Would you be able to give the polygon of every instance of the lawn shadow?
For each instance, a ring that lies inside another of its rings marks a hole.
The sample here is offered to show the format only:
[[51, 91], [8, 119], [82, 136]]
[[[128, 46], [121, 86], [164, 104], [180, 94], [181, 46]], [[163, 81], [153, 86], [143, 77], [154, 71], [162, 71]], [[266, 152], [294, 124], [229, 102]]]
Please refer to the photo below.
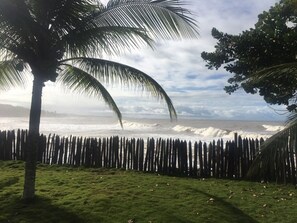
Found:
[[258, 223], [258, 221], [254, 219], [250, 216], [245, 213], [241, 210], [230, 203], [219, 197], [194, 188], [189, 188], [194, 192], [202, 194], [207, 197], [208, 201], [214, 206], [213, 211], [216, 216], [216, 219], [221, 219], [220, 223], [221, 222], [226, 222], [230, 223], [234, 222], [247, 223]]
[[15, 223], [20, 222], [27, 223], [39, 223], [41, 222], [46, 223], [50, 223], [54, 222], [59, 223], [82, 223], [87, 221], [82, 217], [73, 211], [73, 212], [52, 204], [50, 200], [43, 197], [36, 197], [33, 202], [27, 203], [22, 200], [17, 196], [10, 196], [7, 201], [7, 205], [5, 209], [5, 214], [0, 209], [0, 223]]
[[15, 184], [19, 182], [19, 177], [13, 177], [3, 180], [0, 181], [0, 190], [5, 189], [3, 188], [8, 187]]

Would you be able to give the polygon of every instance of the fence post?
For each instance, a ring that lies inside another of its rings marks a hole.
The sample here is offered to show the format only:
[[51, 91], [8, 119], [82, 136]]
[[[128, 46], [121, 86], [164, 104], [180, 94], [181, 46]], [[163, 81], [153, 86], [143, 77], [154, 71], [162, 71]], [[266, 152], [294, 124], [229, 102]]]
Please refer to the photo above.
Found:
[[[89, 167], [93, 166], [98, 167], [106, 167], [132, 169], [140, 171], [157, 172], [171, 174], [187, 175], [200, 177], [235, 178], [243, 178], [246, 174], [259, 149], [264, 140], [242, 138], [235, 133], [234, 136], [234, 141], [227, 141], [224, 146], [223, 139], [215, 141], [208, 144], [200, 142], [182, 141], [178, 139], [147, 139], [146, 148], [143, 139], [131, 139], [119, 138], [118, 136], [100, 139], [101, 138], [61, 137], [57, 135], [40, 135], [38, 155], [38, 161], [50, 164], [68, 164], [77, 166], [82, 165]], [[267, 174], [267, 180], [273, 180], [296, 183], [297, 179], [296, 167], [297, 163], [297, 136], [291, 136], [283, 153], [277, 151], [275, 159], [282, 162], [275, 162], [275, 169], [272, 168]], [[24, 159], [28, 136], [28, 131], [19, 129], [16, 131], [0, 131], [0, 160], [15, 160]]]

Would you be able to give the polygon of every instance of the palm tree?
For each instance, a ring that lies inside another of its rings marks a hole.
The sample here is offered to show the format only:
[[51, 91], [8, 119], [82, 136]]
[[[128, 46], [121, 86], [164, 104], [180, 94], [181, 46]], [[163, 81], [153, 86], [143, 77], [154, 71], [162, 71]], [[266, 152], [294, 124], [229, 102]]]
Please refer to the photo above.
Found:
[[25, 177], [23, 199], [30, 200], [35, 197], [36, 156], [38, 145], [42, 92], [45, 82], [49, 81], [61, 83], [72, 90], [102, 98], [116, 114], [121, 124], [121, 114], [115, 102], [102, 83], [111, 82], [117, 82], [124, 85], [136, 84], [160, 99], [164, 99], [167, 104], [171, 119], [176, 118], [176, 113], [170, 98], [159, 84], [145, 73], [126, 65], [102, 59], [102, 55], [117, 55], [123, 50], [130, 50], [143, 46], [149, 46], [153, 48], [156, 40], [166, 39], [196, 38], [198, 34], [195, 20], [191, 18], [191, 13], [185, 9], [179, 0], [110, 0], [106, 7], [97, 0], [0, 0], [0, 50], [1, 56], [0, 71], [0, 86], [5, 89], [9, 87], [23, 85], [28, 74], [33, 75], [33, 86], [29, 125], [29, 146], [25, 154]]
[[[294, 170], [296, 164], [294, 160], [296, 155], [297, 149], [297, 113], [293, 111], [289, 117], [286, 124], [285, 128], [269, 138], [262, 144], [259, 152], [253, 162], [247, 174], [247, 177], [252, 179], [268, 181], [285, 182], [287, 181], [287, 173], [286, 166], [292, 165], [292, 169]], [[296, 81], [297, 71], [297, 65], [296, 61], [291, 63], [288, 63], [276, 65], [262, 70], [253, 74], [251, 81], [254, 83], [260, 82], [264, 79], [269, 80], [269, 79], [273, 80], [285, 77], [292, 81]], [[293, 94], [289, 89], [287, 95], [283, 95], [283, 97], [289, 97]], [[296, 99], [292, 98], [291, 100], [295, 103]], [[292, 92], [296, 96], [296, 92]], [[292, 162], [288, 162], [289, 159]], [[296, 179], [294, 177], [293, 181]]]

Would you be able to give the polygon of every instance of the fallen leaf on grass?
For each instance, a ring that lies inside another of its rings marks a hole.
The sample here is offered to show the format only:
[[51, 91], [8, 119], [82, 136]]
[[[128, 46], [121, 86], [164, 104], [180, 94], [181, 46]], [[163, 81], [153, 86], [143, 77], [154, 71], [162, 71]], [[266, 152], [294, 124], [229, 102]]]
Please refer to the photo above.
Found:
[[212, 203], [216, 200], [214, 198], [210, 198], [207, 202], [208, 203]]

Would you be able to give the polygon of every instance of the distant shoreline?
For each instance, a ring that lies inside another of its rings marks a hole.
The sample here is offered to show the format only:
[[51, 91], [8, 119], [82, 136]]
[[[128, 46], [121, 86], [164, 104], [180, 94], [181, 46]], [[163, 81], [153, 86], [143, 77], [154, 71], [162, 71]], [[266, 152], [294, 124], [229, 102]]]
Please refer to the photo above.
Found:
[[[277, 123], [284, 124], [285, 120], [274, 120], [266, 119], [268, 120], [258, 119], [241, 119], [213, 118], [209, 118], [193, 116], [178, 115], [177, 121], [178, 120], [184, 121], [188, 120], [192, 120], [204, 122], [228, 121], [229, 122], [272, 122]], [[16, 117], [29, 117], [30, 109], [25, 107], [19, 106], [15, 106], [7, 104], [0, 104], [0, 118], [11, 117], [11, 118]], [[106, 118], [117, 119], [113, 113], [102, 113], [98, 112], [97, 114], [84, 114], [62, 113], [42, 110], [42, 117], [72, 117], [95, 118]], [[123, 120], [166, 120], [171, 121], [168, 115], [162, 114], [158, 115], [154, 114], [140, 114], [136, 113], [134, 114], [128, 113], [123, 113]], [[177, 122], [173, 120], [172, 123]]]
[[[0, 104], [0, 117], [29, 117], [30, 111], [30, 109], [20, 106], [15, 106], [7, 104]], [[43, 111], [43, 109], [41, 115], [44, 117], [60, 117], [65, 115], [67, 114], [62, 114], [54, 112], [47, 111]]]

